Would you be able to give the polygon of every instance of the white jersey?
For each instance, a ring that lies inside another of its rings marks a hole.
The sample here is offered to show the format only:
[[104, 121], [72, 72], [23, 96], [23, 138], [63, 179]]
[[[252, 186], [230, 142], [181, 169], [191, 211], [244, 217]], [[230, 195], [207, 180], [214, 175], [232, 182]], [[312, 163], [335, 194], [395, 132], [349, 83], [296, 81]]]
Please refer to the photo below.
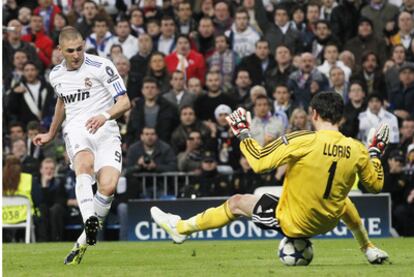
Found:
[[64, 102], [66, 118], [63, 125], [65, 129], [84, 127], [87, 120], [90, 118], [108, 110], [112, 107], [117, 96], [126, 94], [126, 88], [114, 64], [108, 59], [93, 55], [85, 54], [84, 61], [80, 68], [76, 70], [68, 71], [64, 61], [53, 69], [50, 74], [50, 82], [54, 89], [57, 96]]

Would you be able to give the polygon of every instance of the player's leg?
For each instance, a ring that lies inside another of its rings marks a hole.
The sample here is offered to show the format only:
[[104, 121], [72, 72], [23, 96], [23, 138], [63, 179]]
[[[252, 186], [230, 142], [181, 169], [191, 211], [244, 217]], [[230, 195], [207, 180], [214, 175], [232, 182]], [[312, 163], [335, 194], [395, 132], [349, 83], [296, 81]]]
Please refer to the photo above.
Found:
[[93, 200], [94, 207], [96, 216], [97, 216], [102, 226], [105, 219], [109, 212], [114, 196], [119, 177], [120, 177], [120, 171], [114, 167], [108, 166], [103, 166], [99, 171], [97, 175], [98, 183], [98, 189]]
[[361, 252], [362, 250], [370, 263], [382, 263], [383, 261], [388, 259], [388, 254], [374, 246], [374, 245], [369, 239], [368, 234], [362, 222], [358, 212], [355, 206], [352, 202], [348, 197], [345, 202], [345, 212], [341, 218], [350, 230], [360, 246]]
[[[94, 163], [94, 157], [93, 153], [87, 150], [77, 152], [73, 160], [74, 168], [76, 176], [76, 184], [75, 191], [77, 200], [82, 217], [85, 224], [85, 229], [80, 236], [69, 254], [65, 259], [64, 263], [70, 265], [80, 263], [88, 245], [88, 239], [90, 242], [91, 236], [89, 230], [94, 230], [98, 220], [95, 216], [95, 213], [93, 203], [93, 193], [92, 186], [94, 182], [94, 178], [92, 177], [94, 173], [93, 167]], [[92, 235], [92, 241], [93, 239], [93, 233]]]
[[156, 207], [151, 207], [151, 214], [155, 222], [170, 234], [176, 243], [182, 243], [185, 239], [187, 235], [198, 231], [219, 228], [229, 223], [238, 216], [252, 217], [253, 209], [257, 202], [259, 197], [249, 194], [242, 195], [238, 194], [233, 196], [232, 196], [225, 202], [221, 206], [210, 208], [186, 220], [181, 220], [180, 216], [165, 213]]

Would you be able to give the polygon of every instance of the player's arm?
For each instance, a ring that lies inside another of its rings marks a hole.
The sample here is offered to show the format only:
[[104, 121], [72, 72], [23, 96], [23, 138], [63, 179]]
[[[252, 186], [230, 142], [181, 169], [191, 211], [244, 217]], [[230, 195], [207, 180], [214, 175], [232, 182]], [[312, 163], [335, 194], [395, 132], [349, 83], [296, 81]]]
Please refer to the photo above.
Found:
[[108, 61], [99, 73], [99, 77], [102, 82], [102, 84], [112, 96], [115, 102], [115, 103], [110, 109], [88, 119], [85, 125], [87, 129], [90, 133], [94, 133], [108, 120], [117, 119], [130, 109], [131, 105], [127, 92], [125, 85], [116, 68], [112, 62]]
[[384, 180], [384, 173], [383, 168], [381, 162], [379, 158], [380, 157], [389, 141], [389, 126], [386, 124], [382, 124], [377, 130], [371, 131], [369, 137], [373, 138], [372, 139], [368, 151], [361, 144], [361, 157], [358, 163], [359, 175], [361, 181], [364, 186], [368, 191], [373, 193], [377, 193], [381, 192], [383, 186]]
[[[239, 108], [226, 118], [233, 132], [241, 141], [240, 148], [252, 168], [256, 172], [262, 172], [274, 169], [280, 165], [287, 163], [306, 154], [308, 148], [307, 146], [314, 140], [315, 136], [312, 132], [295, 132], [282, 137], [263, 147], [260, 146], [255, 140], [250, 137], [249, 124], [250, 126], [250, 115], [244, 109]], [[305, 136], [311, 134], [313, 136]]]
[[33, 139], [33, 143], [38, 146], [43, 145], [53, 140], [61, 126], [65, 118], [65, 114], [64, 103], [62, 99], [58, 97], [56, 103], [55, 110], [52, 122], [50, 127], [48, 133], [44, 134], [39, 134]]

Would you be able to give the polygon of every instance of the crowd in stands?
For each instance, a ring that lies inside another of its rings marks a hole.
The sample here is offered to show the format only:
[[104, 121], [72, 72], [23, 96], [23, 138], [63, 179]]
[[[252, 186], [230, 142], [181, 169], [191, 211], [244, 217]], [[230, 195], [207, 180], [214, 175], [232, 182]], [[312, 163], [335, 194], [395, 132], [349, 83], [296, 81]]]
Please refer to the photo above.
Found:
[[407, 236], [414, 234], [414, 0], [303, 0], [299, 1], [253, 0], [107, 0], [103, 1], [83, 0], [9, 0], [3, 2], [3, 195], [20, 194], [19, 182], [31, 182], [31, 198], [35, 207], [37, 236], [39, 241], [62, 240], [64, 224], [80, 218], [74, 191], [75, 178], [69, 164], [61, 134], [50, 144], [41, 148], [31, 143], [35, 134], [48, 131], [54, 112], [56, 96], [48, 80], [49, 72], [64, 59], [58, 48], [59, 31], [67, 25], [75, 26], [85, 38], [86, 52], [112, 60], [125, 84], [134, 107], [118, 121], [123, 139], [122, 156], [127, 188], [114, 205], [114, 212], [130, 199], [152, 197], [143, 191], [136, 173], [186, 172], [192, 175], [191, 184], [180, 188], [178, 197], [227, 196], [236, 193], [252, 193], [258, 186], [282, 184], [285, 168], [261, 175], [254, 174], [239, 149], [237, 140], [229, 129], [225, 118], [234, 108], [243, 107], [252, 113], [251, 135], [263, 146], [287, 133], [300, 130], [312, 130], [308, 109], [311, 98], [319, 92], [329, 90], [339, 93], [345, 101], [345, 111], [340, 131], [366, 144], [370, 129], [385, 121], [391, 128], [391, 143], [384, 156], [385, 182], [383, 192], [391, 192], [393, 224], [400, 235]]

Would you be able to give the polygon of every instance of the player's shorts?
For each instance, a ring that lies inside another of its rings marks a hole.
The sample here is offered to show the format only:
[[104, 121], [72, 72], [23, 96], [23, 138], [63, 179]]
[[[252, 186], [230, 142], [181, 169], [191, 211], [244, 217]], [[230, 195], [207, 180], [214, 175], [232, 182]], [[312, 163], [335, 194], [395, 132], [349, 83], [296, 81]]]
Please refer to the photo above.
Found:
[[259, 227], [263, 229], [270, 229], [275, 230], [283, 234], [279, 224], [278, 220], [275, 216], [277, 207], [279, 200], [279, 198], [273, 195], [269, 194], [263, 194], [262, 196], [256, 204], [253, 210], [252, 221]]
[[95, 134], [90, 134], [83, 125], [76, 128], [72, 126], [65, 126], [63, 133], [63, 137], [65, 142], [66, 148], [71, 164], [71, 169], [73, 166], [74, 158], [78, 152], [87, 150], [93, 153], [94, 157], [94, 171], [97, 172], [103, 167], [108, 166], [115, 167], [120, 173], [122, 169], [122, 163], [121, 140], [118, 127], [116, 121], [107, 121], [102, 127], [100, 127]]

